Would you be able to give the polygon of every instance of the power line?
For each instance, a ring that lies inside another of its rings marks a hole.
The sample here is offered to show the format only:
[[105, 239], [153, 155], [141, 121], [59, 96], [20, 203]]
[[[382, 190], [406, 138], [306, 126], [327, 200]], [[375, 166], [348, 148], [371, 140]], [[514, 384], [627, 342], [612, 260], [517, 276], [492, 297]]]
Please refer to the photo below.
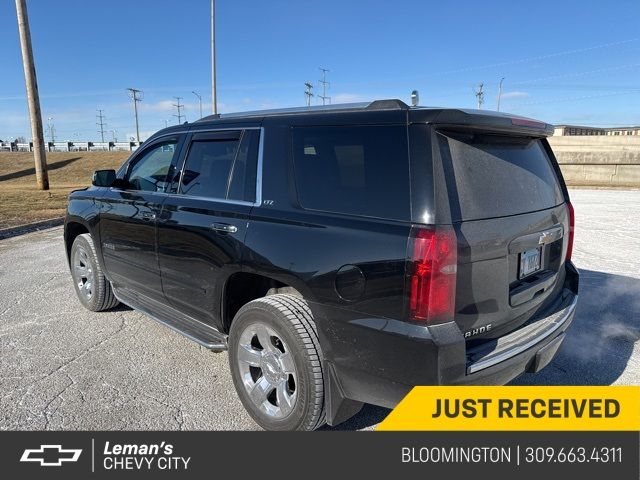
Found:
[[640, 38], [633, 38], [631, 39], [615, 42], [606, 43], [582, 48], [563, 51], [511, 60], [489, 64], [465, 67], [446, 71], [436, 72], [425, 75], [417, 76], [411, 78], [424, 78], [442, 75], [472, 71], [476, 70], [506, 66], [534, 61], [538, 61], [563, 56], [587, 52], [599, 49], [617, 46], [638, 41]]
[[134, 107], [135, 120], [136, 128], [136, 139], [138, 143], [140, 143], [139, 126], [138, 116], [137, 103], [143, 100], [144, 94], [141, 90], [133, 88], [127, 88], [130, 97], [133, 101]]
[[429, 74], [400, 77], [394, 77], [393, 81], [367, 82], [351, 82], [340, 84], [346, 87], [371, 86], [375, 86], [379, 87], [383, 86], [396, 85], [401, 81], [411, 81], [446, 75], [468, 72], [479, 70], [512, 65], [576, 54], [582, 53], [605, 48], [614, 47], [639, 41], [639, 37], [626, 40], [607, 43], [576, 49], [555, 52], [551, 53], [528, 57], [481, 65], [477, 65], [462, 67], [454, 69], [428, 73]]
[[511, 108], [532, 105], [544, 104], [557, 103], [568, 102], [598, 98], [612, 96], [634, 94], [640, 94], [640, 89], [634, 89], [634, 90], [611, 92], [600, 94], [596, 94], [574, 97], [568, 97], [564, 98], [547, 100], [537, 101], [525, 102], [518, 104], [511, 105]]
[[181, 114], [183, 108], [184, 110], [184, 105], [180, 103], [183, 97], [174, 97], [176, 100], [178, 102], [172, 105], [177, 108], [177, 114], [173, 114], [174, 117], [177, 117], [178, 121], [178, 124], [181, 124], [183, 115]]
[[631, 64], [627, 64], [584, 71], [567, 73], [563, 74], [559, 74], [514, 82], [512, 82], [512, 85], [523, 85], [548, 80], [556, 79], [569, 78], [599, 73], [640, 67], [640, 63], [635, 63]]
[[319, 70], [323, 71], [322, 72], [322, 79], [318, 81], [322, 87], [322, 95], [318, 95], [319, 98], [322, 99], [322, 104], [325, 105], [327, 100], [330, 105], [331, 103], [331, 97], [327, 96], [326, 92], [329, 87], [331, 83], [326, 80], [326, 73], [330, 71], [329, 70], [325, 68], [319, 67]]
[[104, 129], [107, 125], [104, 121], [105, 117], [102, 112], [104, 111], [101, 109], [97, 109], [98, 115], [96, 115], [96, 117], [99, 121], [95, 124], [99, 127], [98, 132], [101, 136], [101, 142], [105, 143], [104, 142]]

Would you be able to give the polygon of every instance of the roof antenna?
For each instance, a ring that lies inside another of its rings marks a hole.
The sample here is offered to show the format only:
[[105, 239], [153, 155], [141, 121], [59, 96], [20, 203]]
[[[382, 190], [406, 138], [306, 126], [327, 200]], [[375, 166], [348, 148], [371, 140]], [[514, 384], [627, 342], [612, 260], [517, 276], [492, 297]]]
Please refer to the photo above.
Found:
[[411, 103], [412, 107], [417, 107], [419, 103], [419, 93], [417, 90], [413, 90], [411, 93]]

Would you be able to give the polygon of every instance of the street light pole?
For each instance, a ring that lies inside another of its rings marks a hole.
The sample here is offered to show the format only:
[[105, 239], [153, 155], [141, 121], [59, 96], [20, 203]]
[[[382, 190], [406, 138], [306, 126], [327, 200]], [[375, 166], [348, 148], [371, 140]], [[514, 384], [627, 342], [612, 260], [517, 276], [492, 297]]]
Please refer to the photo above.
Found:
[[30, 118], [34, 149], [34, 155], [36, 179], [38, 189], [43, 190], [49, 190], [49, 184], [45, 150], [44, 143], [44, 136], [38, 90], [36, 75], [26, 3], [26, 0], [16, 0], [16, 9], [22, 55]]
[[499, 84], [499, 89], [497, 101], [497, 111], [500, 111], [500, 104], [502, 92], [502, 87], [505, 77], [502, 77]]
[[215, 37], [215, 0], [211, 0], [211, 58], [212, 80], [212, 107], [214, 115], [218, 113], [217, 108], [216, 76], [216, 60]]
[[198, 98], [199, 102], [200, 114], [200, 118], [203, 118], [202, 103], [202, 99], [201, 95], [194, 91], [191, 92]]
[[50, 138], [52, 143], [56, 142], [55, 141], [55, 127], [53, 123], [53, 117], [48, 117], [48, 126]]

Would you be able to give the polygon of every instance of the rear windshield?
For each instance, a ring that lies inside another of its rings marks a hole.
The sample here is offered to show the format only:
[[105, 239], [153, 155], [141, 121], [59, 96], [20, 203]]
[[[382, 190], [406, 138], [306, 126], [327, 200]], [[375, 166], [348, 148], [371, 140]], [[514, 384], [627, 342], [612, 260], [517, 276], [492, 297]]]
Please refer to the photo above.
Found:
[[452, 214], [455, 219], [463, 221], [507, 216], [547, 209], [563, 203], [564, 199], [556, 174], [540, 140], [536, 139], [480, 134], [439, 133], [439, 142], [449, 189], [456, 205], [452, 205]]

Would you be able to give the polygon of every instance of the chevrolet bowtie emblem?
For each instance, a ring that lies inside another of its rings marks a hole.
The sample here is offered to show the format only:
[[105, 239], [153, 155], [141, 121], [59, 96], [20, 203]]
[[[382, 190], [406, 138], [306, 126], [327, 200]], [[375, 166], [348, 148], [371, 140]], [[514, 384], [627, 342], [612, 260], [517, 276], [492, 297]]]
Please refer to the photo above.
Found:
[[81, 449], [63, 449], [61, 445], [41, 445], [39, 449], [27, 449], [24, 451], [20, 460], [22, 462], [35, 462], [40, 463], [41, 466], [61, 466], [63, 462], [76, 462], [78, 459], [82, 451]]

